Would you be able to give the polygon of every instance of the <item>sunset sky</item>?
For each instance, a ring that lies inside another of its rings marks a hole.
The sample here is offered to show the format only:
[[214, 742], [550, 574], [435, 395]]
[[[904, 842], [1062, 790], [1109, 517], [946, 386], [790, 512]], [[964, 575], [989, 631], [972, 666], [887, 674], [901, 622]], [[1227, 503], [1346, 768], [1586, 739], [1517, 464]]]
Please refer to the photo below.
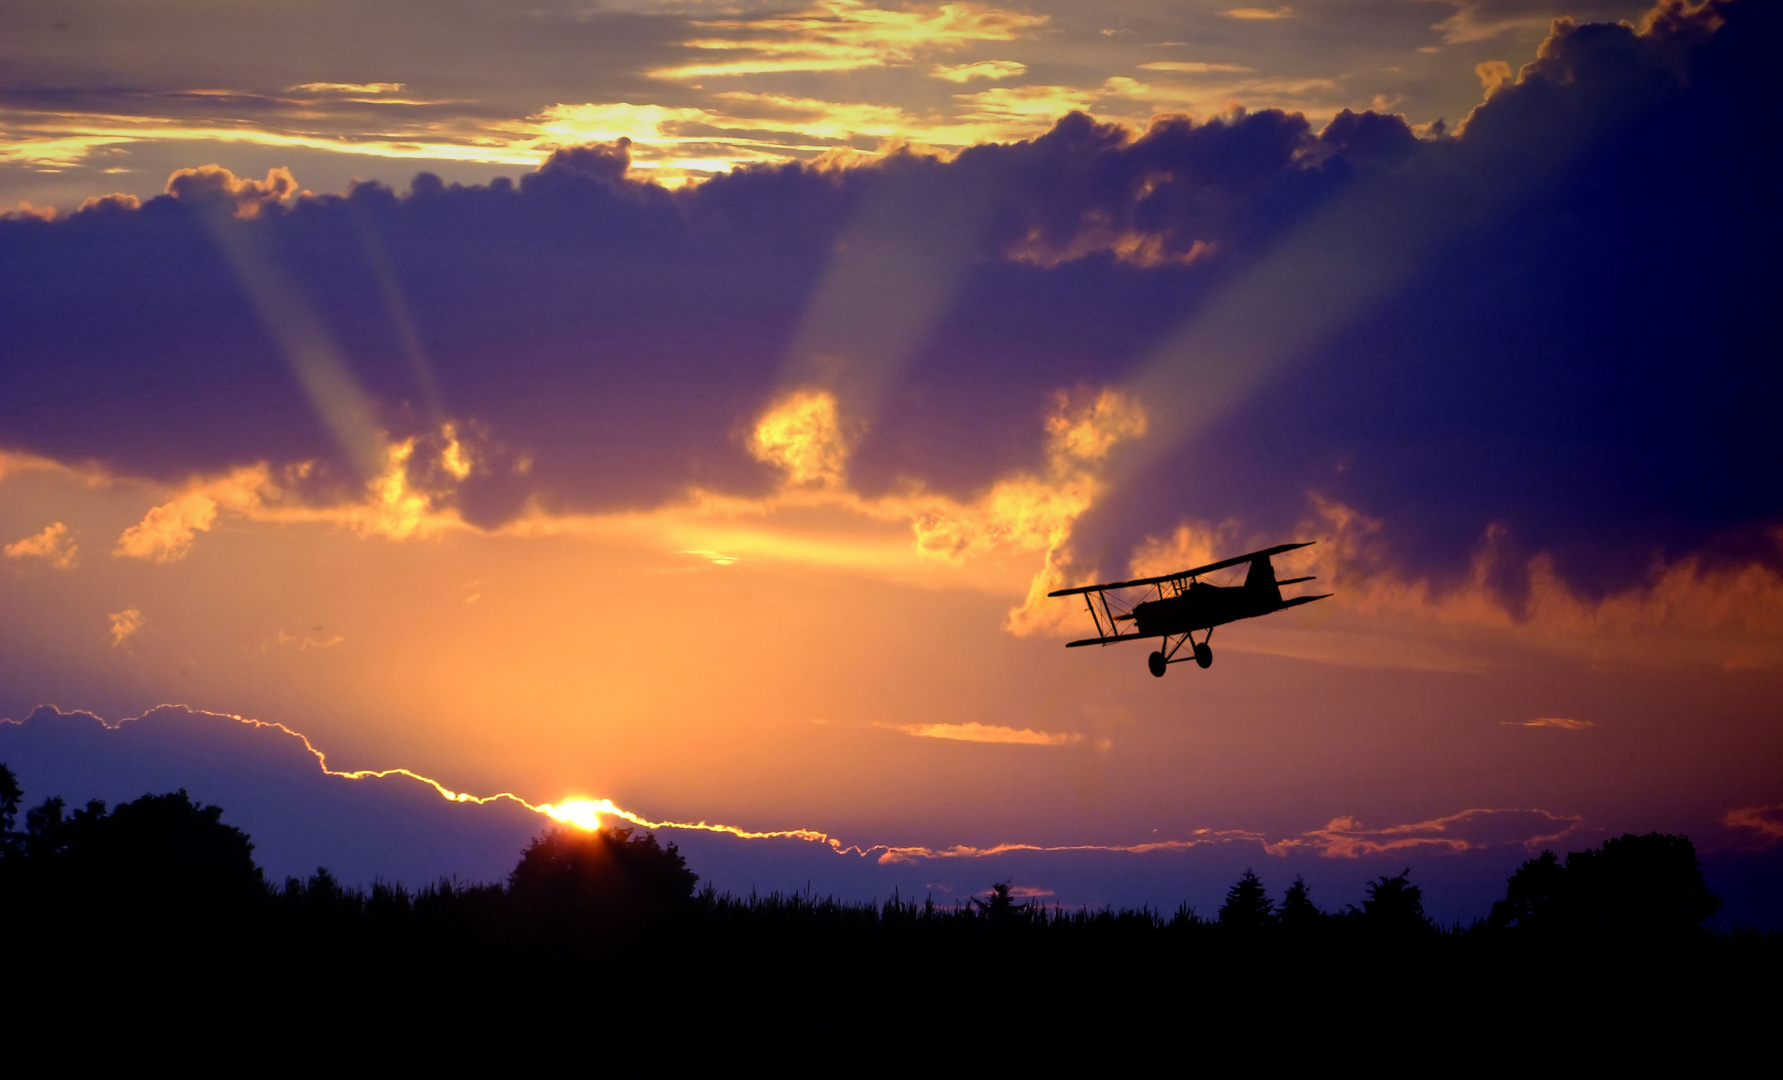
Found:
[[[1364, 880], [1412, 866], [1440, 919], [1481, 916], [1520, 859], [1652, 829], [1691, 835], [1734, 919], [1783, 924], [1783, 475], [1777, 455], [1779, 150], [1760, 125], [1783, 35], [1777, 4], [1394, 0], [1247, 8], [1216, 4], [492, 3], [23, 0], [0, 8], [0, 709], [0, 750], [35, 803], [186, 787], [252, 833], [272, 874], [333, 866], [349, 879], [501, 876], [551, 804], [605, 799], [643, 823], [720, 823], [732, 833], [662, 828], [719, 887], [964, 897], [1002, 879], [1051, 902], [1212, 906], [1246, 865], [1277, 893], [1301, 873], [1327, 908], [1359, 902]], [[1142, 645], [1063, 650], [1092, 629], [1080, 603], [1044, 593], [1306, 539], [1277, 573], [1315, 576], [1331, 600], [1214, 632], [1215, 664], [1149, 676]]]

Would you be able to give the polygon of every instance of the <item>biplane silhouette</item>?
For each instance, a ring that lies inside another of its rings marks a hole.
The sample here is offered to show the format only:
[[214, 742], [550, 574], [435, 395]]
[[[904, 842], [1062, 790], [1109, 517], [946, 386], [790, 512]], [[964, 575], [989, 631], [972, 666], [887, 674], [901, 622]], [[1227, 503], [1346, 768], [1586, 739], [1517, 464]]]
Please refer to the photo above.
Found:
[[[1279, 587], [1314, 580], [1312, 575], [1276, 581], [1270, 558], [1316, 542], [1284, 544], [1167, 575], [1064, 589], [1049, 593], [1049, 598], [1083, 594], [1098, 636], [1066, 643], [1068, 648], [1161, 637], [1161, 646], [1147, 658], [1151, 674], [1162, 678], [1168, 665], [1193, 659], [1203, 670], [1212, 664], [1211, 639], [1213, 627], [1306, 604], [1333, 595], [1324, 593], [1283, 599]], [[1250, 567], [1242, 585], [1221, 586], [1199, 580], [1203, 575], [1247, 563]], [[1118, 594], [1127, 589], [1156, 589], [1155, 598], [1130, 602]], [[1191, 646], [1190, 656], [1175, 656], [1186, 643]], [[1202, 641], [1194, 642], [1193, 633], [1206, 630]], [[1132, 632], [1122, 632], [1121, 623], [1132, 623]]]

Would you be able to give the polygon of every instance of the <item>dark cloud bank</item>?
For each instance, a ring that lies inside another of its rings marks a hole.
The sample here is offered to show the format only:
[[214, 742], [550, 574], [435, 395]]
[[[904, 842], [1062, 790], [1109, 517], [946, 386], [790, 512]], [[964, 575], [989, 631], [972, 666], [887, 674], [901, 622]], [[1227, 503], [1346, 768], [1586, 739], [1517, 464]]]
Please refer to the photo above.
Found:
[[[1313, 489], [1389, 521], [1404, 552], [1425, 571], [1455, 570], [1494, 521], [1521, 550], [1554, 550], [1570, 578], [1606, 587], [1639, 572], [1655, 554], [1712, 546], [1745, 556], [1783, 512], [1772, 419], [1779, 396], [1777, 140], [1761, 127], [1782, 37], [1778, 5], [1749, 2], [1662, 9], [1643, 33], [1620, 25], [1560, 26], [1519, 81], [1496, 92], [1455, 135], [1417, 139], [1397, 116], [1345, 114], [1316, 134], [1300, 116], [1267, 111], [1213, 121], [1161, 120], [1137, 139], [1074, 114], [1033, 142], [975, 147], [948, 163], [905, 153], [869, 168], [757, 167], [674, 192], [628, 179], [624, 146], [562, 151], [520, 182], [449, 188], [422, 174], [406, 196], [374, 183], [216, 224], [232, 196], [200, 185], [135, 209], [105, 205], [55, 221], [0, 221], [0, 444], [167, 477], [245, 462], [339, 457], [215, 242], [215, 227], [250, 231], [332, 333], [394, 432], [422, 429], [430, 411], [378, 267], [391, 267], [449, 416], [472, 418], [531, 473], [486, 477], [465, 496], [471, 517], [492, 523], [533, 493], [560, 509], [654, 504], [693, 483], [741, 492], [773, 482], [742, 446], [748, 423], [812, 358], [788, 356], [837, 252], [867, 227], [922, 266], [965, 264], [894, 370], [854, 404], [871, 412], [852, 478], [870, 492], [909, 476], [960, 493], [1039, 460], [1042, 416], [1054, 389], [1124, 380], [1166, 336], [1321, 215], [1356, 210], [1328, 272], [1367, 273], [1377, 253], [1416, 252], [1415, 268], [1298, 353], [1240, 405], [1135, 477], [1085, 523], [1085, 554], [1108, 564], [1137, 536], [1186, 518], [1242, 520], [1264, 533], [1292, 525]], [[820, 344], [839, 356], [874, 353], [888, 329], [867, 302]], [[1285, 294], [1260, 319], [1295, 320], [1303, 298]]]

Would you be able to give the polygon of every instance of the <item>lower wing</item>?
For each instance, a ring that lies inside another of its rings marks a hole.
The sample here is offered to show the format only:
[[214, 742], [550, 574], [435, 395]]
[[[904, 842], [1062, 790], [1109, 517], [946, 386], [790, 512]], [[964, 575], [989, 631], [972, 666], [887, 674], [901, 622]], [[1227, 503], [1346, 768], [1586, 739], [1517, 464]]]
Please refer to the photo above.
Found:
[[1100, 645], [1123, 641], [1134, 640], [1157, 636], [1137, 633], [1085, 639], [1066, 643], [1066, 648], [1092, 645]]

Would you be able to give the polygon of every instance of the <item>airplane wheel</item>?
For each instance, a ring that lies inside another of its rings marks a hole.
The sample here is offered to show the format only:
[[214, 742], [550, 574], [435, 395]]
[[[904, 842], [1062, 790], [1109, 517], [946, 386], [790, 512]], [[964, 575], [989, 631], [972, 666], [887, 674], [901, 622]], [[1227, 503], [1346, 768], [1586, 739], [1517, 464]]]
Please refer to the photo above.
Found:
[[1154, 677], [1162, 677], [1167, 669], [1167, 662], [1162, 652], [1152, 652], [1148, 658], [1148, 666], [1151, 673]]
[[1210, 667], [1212, 662], [1212, 653], [1209, 645], [1203, 643], [1194, 645], [1194, 657], [1199, 667], [1206, 669]]

